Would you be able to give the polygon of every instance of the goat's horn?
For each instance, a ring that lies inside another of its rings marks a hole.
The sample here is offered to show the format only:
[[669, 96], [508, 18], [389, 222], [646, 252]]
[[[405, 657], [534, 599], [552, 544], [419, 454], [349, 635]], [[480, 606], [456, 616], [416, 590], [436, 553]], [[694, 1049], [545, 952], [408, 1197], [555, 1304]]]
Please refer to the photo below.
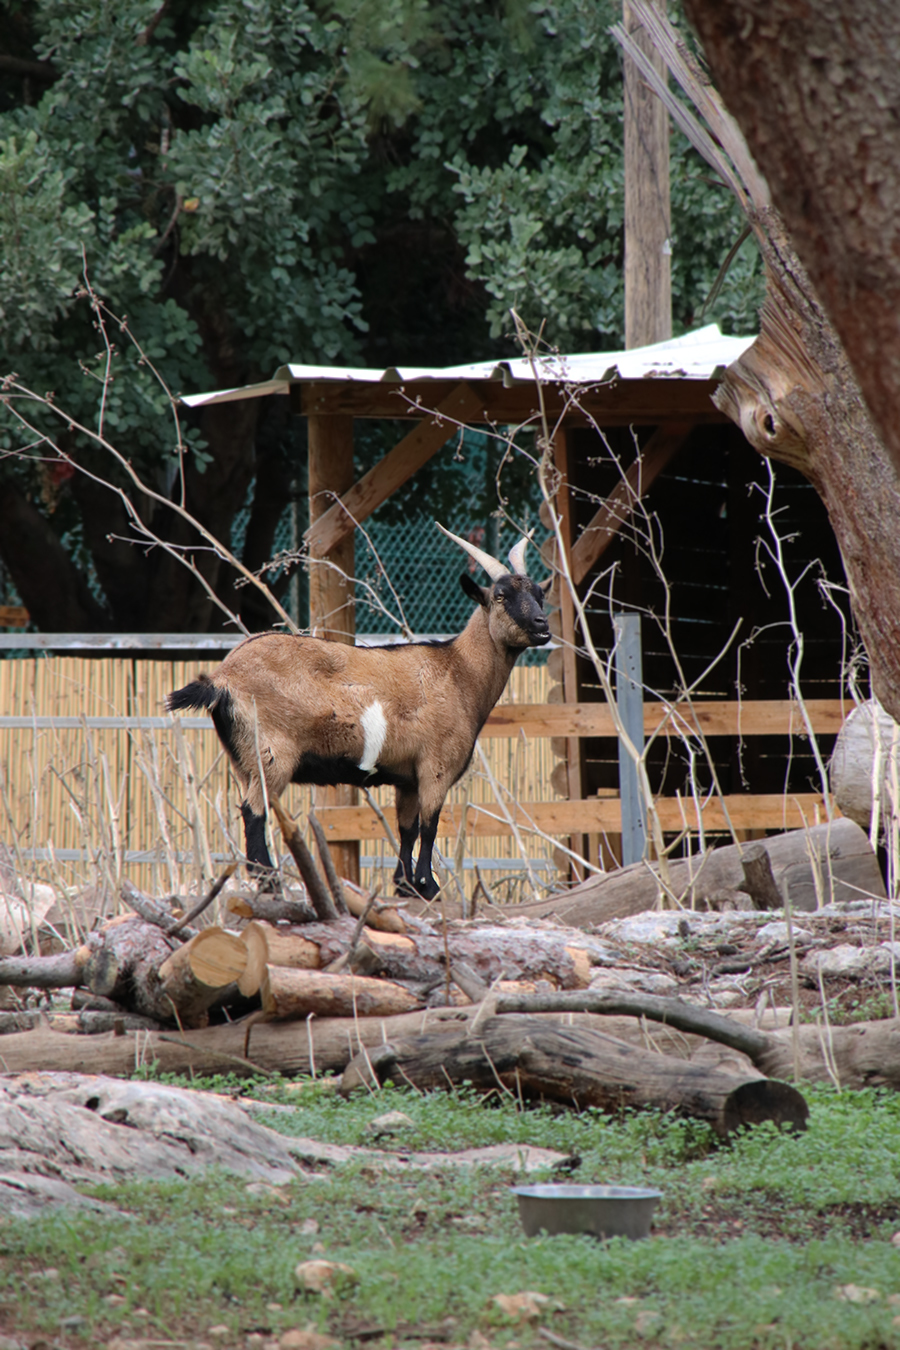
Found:
[[525, 564], [525, 556], [527, 545], [533, 539], [534, 529], [532, 529], [515, 544], [508, 554], [509, 561], [513, 572], [517, 575], [523, 576], [527, 575]]
[[484, 570], [493, 581], [497, 581], [504, 576], [509, 575], [509, 569], [496, 559], [468, 541], [454, 534], [442, 526], [439, 522], [435, 522], [439, 530], [466, 551]]

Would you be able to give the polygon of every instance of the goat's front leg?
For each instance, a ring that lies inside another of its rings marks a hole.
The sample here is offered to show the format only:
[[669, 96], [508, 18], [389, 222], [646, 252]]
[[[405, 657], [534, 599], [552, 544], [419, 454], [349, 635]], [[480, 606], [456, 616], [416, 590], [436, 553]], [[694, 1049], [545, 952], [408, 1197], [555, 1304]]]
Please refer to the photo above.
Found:
[[432, 899], [439, 893], [440, 888], [432, 874], [432, 863], [433, 851], [440, 815], [440, 808], [428, 815], [423, 817], [420, 830], [420, 846], [413, 879], [414, 891], [428, 901]]
[[398, 863], [393, 879], [399, 893], [409, 895], [417, 894], [414, 883], [413, 850], [419, 835], [419, 819], [418, 798], [416, 793], [397, 788], [396, 793], [396, 809], [400, 843]]

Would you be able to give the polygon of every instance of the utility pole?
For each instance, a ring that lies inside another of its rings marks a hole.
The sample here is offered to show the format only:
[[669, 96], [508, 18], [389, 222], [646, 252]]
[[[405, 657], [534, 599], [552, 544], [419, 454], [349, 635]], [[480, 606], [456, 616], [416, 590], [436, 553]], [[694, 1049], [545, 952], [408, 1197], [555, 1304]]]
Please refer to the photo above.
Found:
[[[625, 346], [629, 349], [663, 341], [672, 336], [671, 303], [671, 224], [669, 178], [669, 136], [668, 115], [661, 101], [646, 84], [636, 66], [626, 54], [624, 58], [624, 147], [625, 171], [624, 223], [625, 249]], [[627, 0], [623, 0], [623, 26], [664, 76], [664, 63], [633, 14]], [[657, 7], [665, 14], [666, 0], [654, 0]]]

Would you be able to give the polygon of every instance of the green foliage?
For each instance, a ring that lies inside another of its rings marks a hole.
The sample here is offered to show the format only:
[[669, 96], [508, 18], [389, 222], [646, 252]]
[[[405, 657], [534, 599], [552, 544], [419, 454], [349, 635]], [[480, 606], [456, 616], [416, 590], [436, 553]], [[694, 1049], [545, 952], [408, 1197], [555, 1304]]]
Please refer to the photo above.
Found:
[[[175, 435], [162, 384], [178, 393], [267, 377], [283, 361], [437, 364], [508, 353], [511, 305], [554, 346], [601, 349], [622, 344], [622, 177], [620, 56], [606, 29], [619, 13], [611, 0], [462, 0], [343, 0], [331, 8], [310, 0], [199, 0], [159, 7], [158, 0], [33, 0], [6, 20], [17, 53], [52, 64], [55, 78], [35, 84], [0, 74], [0, 363], [85, 425], [96, 425], [108, 355], [81, 289], [84, 270], [99, 297], [140, 341], [143, 353], [113, 330], [115, 385], [105, 399], [105, 431], [142, 469], [167, 484]], [[737, 209], [721, 189], [710, 186], [694, 153], [673, 138], [673, 290], [677, 330], [693, 323], [740, 228]], [[759, 260], [750, 244], [743, 247], [708, 315], [729, 328], [752, 329], [761, 288]], [[221, 428], [205, 448], [193, 430], [193, 467], [215, 461], [223, 481], [207, 523], [224, 532], [247, 496], [245, 476], [232, 471]], [[7, 467], [73, 539], [80, 528], [70, 486], [46, 498], [39, 470]], [[28, 441], [6, 419], [0, 429], [6, 450]], [[187, 501], [207, 521], [209, 493]]]

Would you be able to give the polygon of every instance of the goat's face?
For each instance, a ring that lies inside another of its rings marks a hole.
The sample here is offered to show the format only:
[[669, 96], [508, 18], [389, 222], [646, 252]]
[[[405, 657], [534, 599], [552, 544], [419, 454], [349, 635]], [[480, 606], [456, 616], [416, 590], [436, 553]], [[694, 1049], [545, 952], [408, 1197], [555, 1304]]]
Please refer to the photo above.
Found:
[[544, 611], [544, 596], [551, 580], [539, 585], [526, 576], [508, 574], [501, 577], [488, 587], [481, 587], [467, 574], [462, 574], [461, 584], [468, 595], [487, 610], [491, 637], [497, 645], [510, 649], [520, 649], [545, 645], [550, 639], [550, 630]]

